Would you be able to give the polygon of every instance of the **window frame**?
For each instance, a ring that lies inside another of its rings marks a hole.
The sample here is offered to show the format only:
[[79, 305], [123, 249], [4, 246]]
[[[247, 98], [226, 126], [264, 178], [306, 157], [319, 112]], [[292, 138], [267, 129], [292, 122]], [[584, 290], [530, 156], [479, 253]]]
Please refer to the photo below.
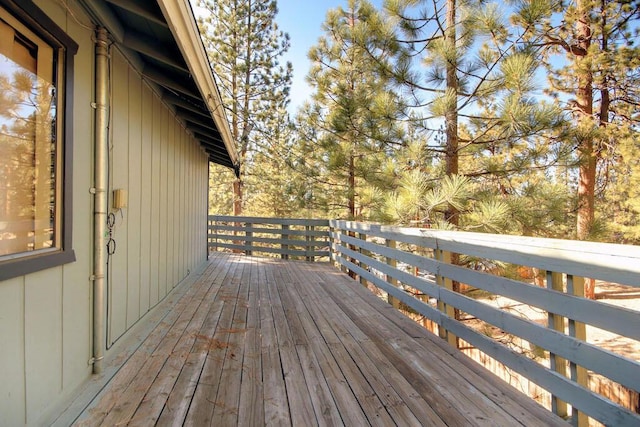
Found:
[[62, 112], [62, 141], [57, 141], [56, 150], [62, 151], [58, 158], [61, 162], [60, 173], [56, 175], [56, 185], [62, 193], [56, 195], [57, 209], [62, 217], [57, 222], [59, 229], [55, 231], [58, 236], [55, 248], [38, 250], [31, 253], [25, 253], [18, 255], [7, 255], [0, 258], [0, 281], [55, 267], [76, 261], [75, 253], [72, 248], [72, 207], [73, 135], [73, 104], [74, 58], [79, 45], [70, 37], [50, 18], [30, 0], [22, 0], [18, 3], [11, 0], [0, 0], [0, 5], [10, 14], [22, 24], [51, 46], [57, 54], [62, 53], [62, 75], [58, 81], [61, 83], [64, 95], [61, 103], [57, 107], [57, 111]]

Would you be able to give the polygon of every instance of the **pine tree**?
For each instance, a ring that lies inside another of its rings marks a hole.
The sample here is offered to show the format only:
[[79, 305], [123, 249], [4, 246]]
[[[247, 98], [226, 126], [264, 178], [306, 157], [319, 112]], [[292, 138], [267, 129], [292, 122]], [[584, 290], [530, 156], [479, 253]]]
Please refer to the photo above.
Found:
[[381, 197], [375, 187], [384, 186], [384, 176], [380, 173], [383, 162], [402, 142], [403, 134], [399, 122], [402, 112], [402, 106], [397, 95], [390, 87], [389, 80], [380, 73], [375, 62], [360, 46], [368, 43], [367, 25], [375, 15], [375, 9], [366, 0], [350, 0], [346, 9], [340, 8], [329, 11], [323, 27], [324, 33], [317, 45], [311, 48], [309, 56], [313, 64], [307, 78], [314, 91], [311, 101], [299, 113], [300, 129], [309, 131], [302, 134], [300, 144], [306, 145], [307, 169], [311, 171], [310, 177], [323, 188], [325, 205], [328, 212], [336, 212], [340, 216], [346, 215], [349, 219], [361, 219], [369, 215], [370, 211], [381, 203]]
[[273, 131], [269, 138], [257, 141], [257, 148], [253, 154], [252, 161], [256, 166], [248, 170], [246, 182], [246, 192], [247, 214], [255, 216], [282, 217], [296, 217], [300, 215], [298, 198], [298, 186], [297, 171], [289, 166], [292, 155], [292, 148], [294, 127], [286, 110], [282, 108], [272, 112], [268, 120], [269, 126]]
[[[616, 135], [629, 131], [636, 134], [637, 120], [633, 113], [640, 101], [635, 85], [637, 81], [640, 51], [634, 44], [640, 9], [640, 1], [578, 0], [567, 2], [553, 2], [537, 0], [519, 1], [514, 21], [522, 28], [522, 35], [529, 49], [535, 49], [549, 76], [550, 94], [556, 97], [574, 123], [566, 143], [576, 148], [576, 160], [578, 165], [576, 189], [576, 238], [581, 239], [596, 238], [595, 232], [601, 228], [595, 217], [598, 182], [606, 187], [603, 165], [608, 152], [616, 152]], [[593, 281], [588, 281], [586, 294], [593, 298]]]
[[273, 112], [282, 110], [288, 104], [292, 72], [291, 63], [281, 65], [279, 61], [290, 45], [288, 34], [282, 32], [274, 21], [278, 11], [276, 0], [201, 0], [199, 6], [205, 12], [199, 21], [206, 49], [209, 55], [210, 62], [216, 74], [220, 79], [221, 94], [230, 120], [232, 136], [236, 142], [240, 165], [240, 175], [233, 184], [234, 200], [233, 214], [241, 216], [244, 203], [244, 186], [245, 176], [252, 167], [252, 153], [257, 150], [277, 132], [270, 117]]
[[[465, 60], [465, 54], [473, 37], [473, 31], [464, 31], [470, 29], [468, 16], [462, 10], [467, 6], [458, 0], [446, 0], [442, 2], [432, 2], [409, 0], [391, 0], [385, 2], [385, 9], [397, 26], [395, 29], [383, 28], [379, 37], [391, 46], [396, 48], [396, 66], [386, 66], [385, 70], [414, 96], [414, 106], [418, 111], [417, 116], [423, 118], [427, 131], [429, 119], [441, 118], [444, 129], [436, 139], [443, 141], [443, 146], [436, 148], [443, 156], [444, 167], [443, 171], [447, 177], [459, 174], [459, 114], [462, 108], [460, 103], [464, 90], [465, 79], [463, 69], [470, 71], [471, 63]], [[450, 204], [445, 214], [446, 221], [455, 226], [459, 224], [459, 214], [454, 206]], [[411, 71], [418, 59], [427, 67], [427, 72]], [[431, 117], [423, 115], [425, 111], [431, 112]], [[417, 8], [425, 4], [424, 10]], [[426, 8], [431, 5], [432, 11]]]
[[[432, 2], [413, 0], [386, 0], [384, 21], [395, 23], [395, 28], [377, 28], [379, 40], [395, 49], [394, 61], [382, 67], [413, 99], [415, 127], [422, 130], [423, 138], [429, 140], [429, 156], [438, 155], [442, 160], [442, 175], [450, 177], [463, 173], [460, 169], [461, 151], [485, 141], [463, 139], [464, 122], [476, 115], [480, 101], [492, 96], [499, 88], [499, 78], [496, 74], [498, 63], [511, 52], [502, 46], [505, 42], [505, 29], [495, 5], [486, 5], [482, 2], [459, 0], [448, 0]], [[445, 213], [445, 220], [456, 228], [460, 223], [459, 213], [454, 205], [449, 205]], [[487, 48], [486, 44], [492, 44], [492, 48]]]

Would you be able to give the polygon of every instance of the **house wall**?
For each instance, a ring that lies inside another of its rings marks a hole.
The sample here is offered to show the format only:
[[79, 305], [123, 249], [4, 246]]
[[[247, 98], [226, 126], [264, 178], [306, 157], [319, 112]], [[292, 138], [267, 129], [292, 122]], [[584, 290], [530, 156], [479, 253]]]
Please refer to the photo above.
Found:
[[[116, 48], [111, 47], [112, 64], [111, 155], [110, 181], [111, 187], [128, 190], [128, 207], [115, 213], [114, 239], [117, 245], [109, 264], [109, 304], [107, 340], [108, 347], [159, 302], [190, 272], [206, 259], [207, 158], [154, 91], [126, 61]], [[90, 19], [74, 1], [56, 2], [48, 0], [36, 0], [36, 4], [78, 43], [74, 74], [73, 221], [73, 247], [77, 260], [73, 263], [0, 282], [0, 426], [41, 425], [52, 416], [91, 374], [92, 284], [90, 280], [92, 259], [92, 200], [90, 190], [93, 178], [93, 135], [94, 51]]]
[[112, 233], [117, 248], [109, 260], [108, 279], [108, 345], [112, 344], [165, 296], [206, 258], [206, 216], [208, 159], [173, 113], [157, 96], [150, 85], [143, 81], [137, 71], [131, 67], [118, 49], [111, 48], [111, 71], [113, 84], [111, 90], [112, 119], [110, 183], [111, 189], [125, 189], [129, 195], [127, 207], [114, 212], [115, 222]]
[[89, 190], [92, 180], [92, 111], [90, 107], [93, 89], [93, 48], [90, 31], [77, 24], [57, 2], [44, 0], [36, 3], [64, 30], [80, 45], [75, 58], [74, 111], [73, 214], [73, 245], [77, 262], [0, 282], [0, 426], [17, 426], [25, 424], [37, 424], [57, 399], [78, 387], [92, 372], [88, 362], [91, 357], [91, 267], [92, 248], [91, 201]]

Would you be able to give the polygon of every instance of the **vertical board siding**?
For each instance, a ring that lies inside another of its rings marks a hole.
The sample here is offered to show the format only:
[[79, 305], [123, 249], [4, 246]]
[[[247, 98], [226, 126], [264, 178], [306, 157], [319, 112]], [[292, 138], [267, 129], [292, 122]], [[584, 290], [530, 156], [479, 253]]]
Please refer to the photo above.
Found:
[[[188, 264], [190, 269], [194, 268], [193, 267], [193, 236], [190, 232], [187, 235], [187, 247], [186, 252], [188, 259]], [[193, 184], [193, 180], [192, 178], [194, 173], [194, 169], [188, 169], [186, 175], [186, 182], [187, 188], [191, 188]], [[190, 145], [186, 149], [187, 163], [190, 163], [193, 159], [193, 151], [196, 149]], [[185, 215], [185, 219], [187, 220], [187, 230], [193, 223], [192, 212], [188, 211]], [[193, 193], [186, 191], [187, 199], [185, 204], [189, 206], [193, 206]]]
[[[88, 362], [92, 355], [91, 345], [92, 341], [92, 288], [91, 283], [88, 279], [90, 272], [88, 259], [86, 264], [77, 264], [79, 268], [73, 269], [67, 266], [63, 270], [62, 312], [63, 364], [63, 389], [73, 391], [91, 372], [91, 366]], [[78, 232], [87, 235], [91, 235], [89, 231], [76, 230]], [[88, 248], [86, 254], [92, 253]], [[76, 270], [80, 271], [80, 275]]]
[[62, 268], [57, 268], [38, 272], [25, 276], [24, 289], [24, 296], [26, 304], [24, 313], [25, 357], [26, 404], [27, 424], [33, 424], [40, 418], [51, 403], [51, 396], [58, 396], [62, 389]]
[[[195, 203], [206, 196], [207, 157], [199, 150], [196, 142], [154, 92], [154, 86], [144, 81], [116, 48], [111, 47], [110, 174], [109, 202], [111, 206], [113, 189], [124, 189], [128, 192], [127, 207], [117, 214], [113, 233], [118, 246], [110, 261], [108, 343], [112, 343], [143, 316], [204, 259], [203, 251], [194, 248], [206, 224], [204, 206]], [[94, 100], [95, 52], [90, 19], [76, 1], [58, 2], [35, 0], [36, 4], [79, 44], [74, 66], [73, 157], [73, 247], [76, 257], [75, 262], [0, 283], [0, 426], [41, 425], [57, 410], [57, 406], [91, 376], [92, 326], [92, 293], [93, 201], [90, 191], [93, 181]]]
[[[116, 216], [114, 231], [117, 248], [110, 260], [108, 288], [109, 306], [108, 320], [109, 344], [113, 344], [151, 308], [163, 299], [186, 275], [187, 270], [194, 271], [195, 267], [206, 259], [203, 242], [206, 225], [206, 205], [201, 202], [207, 199], [207, 180], [208, 160], [173, 112], [162, 102], [154, 91], [128, 63], [117, 49], [113, 48], [112, 59], [113, 84], [112, 89], [111, 182], [110, 191], [123, 188], [128, 194], [128, 205], [120, 211], [111, 210]], [[192, 256], [185, 265], [181, 251], [185, 251], [185, 243]]]
[[20, 425], [25, 423], [24, 416], [26, 411], [25, 368], [24, 318], [25, 298], [24, 276], [0, 282], [0, 335], [4, 344], [0, 348], [0, 376], [2, 380], [0, 384], [0, 421], [1, 425]]
[[[94, 82], [93, 78], [95, 61], [93, 38], [93, 30], [80, 24], [65, 10], [58, 23], [80, 46], [75, 56], [73, 128], [74, 137], [73, 154], [73, 247], [76, 258], [75, 262], [63, 266], [62, 323], [62, 338], [63, 358], [62, 373], [64, 394], [72, 393], [91, 373], [91, 366], [88, 362], [92, 353], [92, 283], [89, 278], [92, 270], [93, 226], [91, 187], [93, 180], [93, 148], [92, 144], [94, 109], [90, 107], [94, 97]], [[78, 19], [84, 16], [79, 6], [69, 1], [66, 5], [71, 8]], [[47, 7], [64, 9], [63, 5], [58, 2], [43, 1]], [[53, 401], [49, 395], [49, 404]]]
[[175, 263], [174, 252], [175, 217], [174, 213], [175, 209], [174, 190], [176, 157], [175, 156], [175, 148], [177, 144], [177, 135], [180, 129], [179, 124], [175, 121], [176, 119], [172, 117], [173, 120], [169, 121], [170, 129], [168, 134], [172, 140], [168, 148], [168, 156], [169, 160], [168, 165], [168, 182], [167, 197], [168, 195], [167, 206], [168, 215], [167, 224], [167, 254], [168, 260], [167, 265], [169, 289], [171, 289], [178, 283], [175, 279], [174, 270]]
[[113, 201], [112, 192], [116, 189], [125, 189], [129, 187], [128, 177], [129, 119], [129, 95], [128, 72], [129, 66], [125, 59], [118, 49], [111, 48], [111, 95], [109, 148], [109, 211], [115, 218], [114, 226], [112, 232], [116, 250], [109, 258], [107, 274], [108, 290], [108, 316], [110, 320], [108, 326], [108, 345], [113, 344], [126, 330], [127, 298], [127, 274], [128, 252], [127, 243], [129, 212], [125, 209], [117, 213], [113, 208]]
[[160, 124], [161, 128], [160, 149], [160, 195], [159, 218], [159, 277], [159, 299], [161, 300], [167, 292], [167, 278], [166, 274], [167, 256], [167, 187], [168, 175], [167, 177], [168, 167], [167, 147], [168, 141], [168, 125], [169, 115], [164, 103], [161, 107]]
[[175, 218], [174, 227], [176, 231], [174, 242], [174, 260], [176, 264], [176, 274], [180, 280], [184, 277], [184, 273], [181, 252], [181, 244], [183, 232], [181, 225], [181, 199], [182, 187], [181, 183], [182, 161], [181, 155], [183, 148], [183, 131], [182, 128], [176, 139], [177, 146], [175, 155], [177, 163], [176, 165], [174, 189], [174, 214]]
[[161, 119], [160, 115], [162, 106], [160, 101], [154, 94], [152, 97], [152, 109], [153, 113], [152, 120], [152, 133], [153, 137], [151, 143], [152, 147], [151, 192], [152, 196], [151, 207], [151, 253], [150, 258], [151, 262], [150, 289], [150, 307], [155, 306], [159, 300], [159, 275], [158, 266], [160, 263], [159, 255], [160, 227], [159, 217], [160, 203], [160, 139], [161, 130], [160, 125]]
[[142, 86], [142, 136], [141, 159], [140, 224], [141, 239], [140, 254], [140, 315], [144, 315], [150, 308], [151, 286], [151, 257], [152, 223], [151, 219], [152, 213], [152, 128], [153, 107], [152, 109], [153, 95], [151, 89], [145, 82]]
[[181, 131], [176, 142], [177, 144], [176, 157], [177, 161], [174, 191], [175, 211], [175, 221], [174, 226], [176, 230], [174, 259], [176, 263], [177, 274], [181, 280], [184, 274], [181, 251], [181, 245], [183, 232], [181, 218], [182, 202], [181, 204], [182, 183], [181, 179], [182, 167], [182, 156], [181, 156], [184, 145], [183, 133]]
[[90, 374], [89, 360], [91, 343], [90, 329], [91, 323], [91, 283], [89, 279], [91, 268], [91, 197], [89, 191], [93, 177], [92, 160], [93, 109], [89, 108], [93, 99], [93, 52], [92, 31], [80, 24], [70, 14], [83, 21], [88, 22], [78, 5], [71, 1], [66, 4], [41, 0], [35, 0], [36, 4], [64, 31], [78, 43], [79, 48], [75, 58], [73, 92], [74, 107], [72, 120], [74, 137], [72, 170], [74, 182], [71, 197], [73, 201], [73, 247], [76, 257], [75, 262], [28, 275], [0, 282], [0, 335], [2, 342], [0, 349], [0, 425], [40, 425], [58, 403], [76, 389]]
[[129, 69], [129, 143], [128, 147], [129, 155], [128, 175], [129, 179], [127, 207], [128, 219], [128, 240], [127, 245], [129, 249], [128, 274], [127, 318], [126, 327], [130, 328], [140, 317], [141, 275], [140, 259], [141, 249], [141, 219], [140, 215], [141, 207], [141, 173], [142, 159], [141, 155], [142, 147], [142, 83], [137, 73], [133, 69]]
[[186, 175], [188, 171], [188, 167], [185, 167], [187, 158], [186, 152], [189, 145], [189, 140], [186, 134], [183, 134], [181, 139], [180, 162], [180, 167], [181, 169], [179, 179], [180, 190], [179, 193], [179, 224], [181, 232], [180, 235], [180, 243], [178, 257], [180, 258], [183, 274], [186, 275], [189, 268], [187, 261], [186, 252], [188, 221], [186, 217], [187, 211], [186, 207], [187, 195], [187, 184]]
[[[93, 159], [93, 148], [91, 143], [87, 143], [94, 133], [93, 123], [94, 111], [90, 106], [93, 99], [94, 52], [93, 33], [90, 28], [81, 25], [65, 10], [59, 22], [65, 30], [80, 46], [75, 57], [73, 126], [74, 130], [73, 195], [73, 247], [76, 257], [76, 262], [62, 266], [62, 367], [62, 394], [67, 395], [74, 392], [77, 388], [91, 373], [91, 366], [88, 362], [91, 356], [92, 330], [91, 318], [92, 312], [92, 283], [89, 279], [92, 267], [93, 228], [92, 207], [92, 198], [89, 191], [93, 177], [92, 162], [84, 159]], [[72, 8], [76, 17], [82, 14], [80, 7], [69, 2], [67, 6]], [[50, 405], [56, 401], [47, 395], [47, 404]], [[58, 3], [57, 7], [63, 10], [63, 6]]]
[[200, 202], [199, 219], [198, 226], [200, 227], [200, 231], [197, 235], [199, 240], [198, 246], [199, 250], [199, 260], [203, 261], [207, 259], [208, 252], [207, 241], [208, 202], [208, 168], [204, 170], [200, 169], [199, 174], [200, 193], [199, 191]]

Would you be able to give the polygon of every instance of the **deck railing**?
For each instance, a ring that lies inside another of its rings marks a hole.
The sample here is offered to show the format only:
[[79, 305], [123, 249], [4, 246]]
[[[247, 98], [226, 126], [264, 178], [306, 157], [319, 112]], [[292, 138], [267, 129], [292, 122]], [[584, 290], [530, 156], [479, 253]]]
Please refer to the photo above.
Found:
[[330, 254], [329, 231], [329, 221], [313, 219], [292, 219], [226, 216], [214, 215], [208, 217], [208, 244], [209, 250], [228, 249], [244, 252], [248, 255], [256, 253], [266, 253], [278, 256], [284, 259], [304, 259], [308, 261], [314, 261], [318, 258], [328, 261]]
[[[285, 257], [296, 256], [306, 259], [330, 255], [324, 246], [330, 244], [331, 261], [365, 285], [377, 287], [390, 303], [418, 314], [435, 326], [433, 330], [455, 347], [472, 346], [551, 393], [551, 410], [573, 421], [573, 425], [589, 425], [589, 417], [606, 425], [640, 425], [639, 408], [626, 408], [589, 389], [589, 375], [600, 375], [636, 393], [640, 390], [640, 364], [637, 353], [629, 355], [589, 342], [587, 336], [593, 327], [628, 340], [628, 348], [640, 343], [640, 312], [584, 298], [584, 277], [628, 286], [640, 296], [640, 247], [597, 243], [385, 226], [343, 221], [294, 220], [226, 217], [210, 217], [209, 244], [211, 248], [225, 248], [254, 252], [261, 251]], [[538, 286], [532, 283], [526, 271], [540, 275]], [[513, 273], [506, 278], [504, 271]]]

